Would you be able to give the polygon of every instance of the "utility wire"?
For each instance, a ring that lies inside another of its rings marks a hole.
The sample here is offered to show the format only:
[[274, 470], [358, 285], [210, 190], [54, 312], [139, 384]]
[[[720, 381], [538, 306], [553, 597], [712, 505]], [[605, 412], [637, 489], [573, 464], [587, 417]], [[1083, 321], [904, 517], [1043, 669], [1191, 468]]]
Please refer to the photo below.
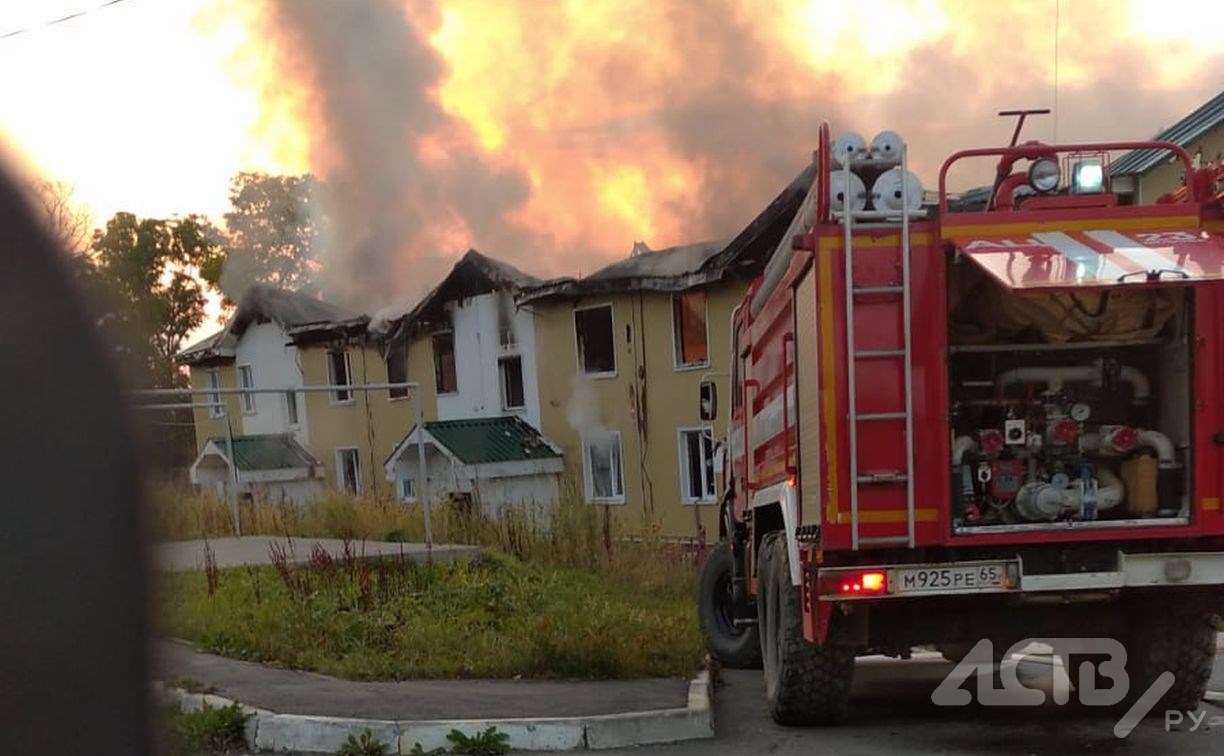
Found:
[[8, 31], [0, 34], [0, 39], [6, 39], [66, 22], [82, 17], [99, 10], [124, 2], [124, 0], [108, 0], [99, 5], [89, 8], [58, 18], [36, 25]]

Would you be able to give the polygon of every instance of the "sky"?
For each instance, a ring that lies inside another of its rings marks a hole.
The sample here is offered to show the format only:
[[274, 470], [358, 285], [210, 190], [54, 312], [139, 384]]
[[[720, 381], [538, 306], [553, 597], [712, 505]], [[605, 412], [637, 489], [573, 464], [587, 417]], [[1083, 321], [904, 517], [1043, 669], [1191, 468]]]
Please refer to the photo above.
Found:
[[[884, 128], [899, 131], [909, 144], [911, 166], [929, 189], [944, 157], [956, 149], [1003, 143], [1012, 129], [993, 114], [1007, 107], [1056, 107], [1056, 116], [1035, 121], [1025, 136], [1046, 140], [1136, 139], [1151, 136], [1224, 88], [1224, 3], [1169, 0], [1042, 0], [1008, 3], [944, 0], [833, 2], [825, 0], [505, 0], [125, 0], [57, 25], [46, 21], [100, 5], [103, 0], [4, 0], [0, 12], [0, 152], [21, 171], [67, 183], [99, 224], [119, 209], [156, 217], [199, 212], [218, 218], [226, 210], [229, 180], [237, 171], [314, 172], [331, 184], [333, 228], [324, 262], [326, 296], [367, 310], [411, 304], [470, 246], [541, 276], [582, 274], [625, 256], [638, 239], [654, 248], [733, 235], [763, 207], [809, 160], [820, 119], [870, 137]], [[986, 171], [976, 169], [953, 180], [970, 185]]]

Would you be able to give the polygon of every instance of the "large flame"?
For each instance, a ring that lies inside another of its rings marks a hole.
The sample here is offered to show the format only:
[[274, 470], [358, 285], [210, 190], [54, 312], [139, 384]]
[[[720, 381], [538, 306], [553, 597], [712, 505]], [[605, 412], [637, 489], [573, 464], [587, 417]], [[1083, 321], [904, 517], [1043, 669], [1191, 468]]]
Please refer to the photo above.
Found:
[[1220, 81], [1200, 82], [1193, 72], [1222, 70], [1222, 29], [1214, 2], [1201, 6], [1216, 22], [1181, 13], [1193, 31], [1183, 34], [1156, 0], [1010, 3], [922, 0], [856, 3], [806, 0], [764, 4], [747, 0], [625, 0], [620, 2], [443, 0], [439, 5], [382, 0], [342, 3], [325, 0], [266, 0], [261, 6], [225, 3], [267, 47], [248, 45], [241, 70], [258, 81], [265, 108], [259, 137], [291, 151], [343, 193], [331, 277], [335, 295], [365, 305], [413, 298], [442, 275], [458, 252], [471, 245], [543, 276], [587, 272], [625, 254], [638, 238], [654, 247], [732, 235], [806, 163], [821, 119], [871, 135], [884, 127], [900, 131], [910, 144], [911, 165], [930, 187], [939, 164], [951, 150], [1005, 141], [1011, 129], [992, 114], [1001, 107], [1054, 106], [1057, 76], [1057, 118], [1035, 122], [1027, 137], [1062, 141], [1143, 137], [1213, 93]]

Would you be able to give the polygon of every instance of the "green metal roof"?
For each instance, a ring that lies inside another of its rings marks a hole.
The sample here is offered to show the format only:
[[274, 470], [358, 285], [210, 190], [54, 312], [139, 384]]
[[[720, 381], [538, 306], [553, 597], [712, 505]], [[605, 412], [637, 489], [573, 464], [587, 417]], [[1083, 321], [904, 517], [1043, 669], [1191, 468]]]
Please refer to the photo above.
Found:
[[[289, 434], [269, 434], [267, 435], [246, 435], [233, 437], [233, 456], [239, 470], [249, 471], [314, 467], [320, 463]], [[208, 440], [219, 448], [223, 454], [228, 454], [226, 437], [215, 437]]]
[[429, 434], [465, 464], [476, 464], [557, 458], [561, 456], [535, 428], [516, 416], [481, 418], [426, 422], [425, 427]]

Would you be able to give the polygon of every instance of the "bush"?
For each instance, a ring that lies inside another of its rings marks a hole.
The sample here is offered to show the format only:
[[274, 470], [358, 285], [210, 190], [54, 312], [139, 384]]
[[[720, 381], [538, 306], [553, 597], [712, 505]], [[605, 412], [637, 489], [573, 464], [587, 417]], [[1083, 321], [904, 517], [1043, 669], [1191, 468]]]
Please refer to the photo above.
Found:
[[200, 710], [184, 712], [169, 708], [163, 709], [160, 716], [161, 725], [162, 751], [173, 756], [185, 756], [202, 752], [225, 752], [245, 749], [245, 726], [250, 714], [245, 713], [239, 704], [235, 703], [222, 707], [212, 707], [205, 703]]

